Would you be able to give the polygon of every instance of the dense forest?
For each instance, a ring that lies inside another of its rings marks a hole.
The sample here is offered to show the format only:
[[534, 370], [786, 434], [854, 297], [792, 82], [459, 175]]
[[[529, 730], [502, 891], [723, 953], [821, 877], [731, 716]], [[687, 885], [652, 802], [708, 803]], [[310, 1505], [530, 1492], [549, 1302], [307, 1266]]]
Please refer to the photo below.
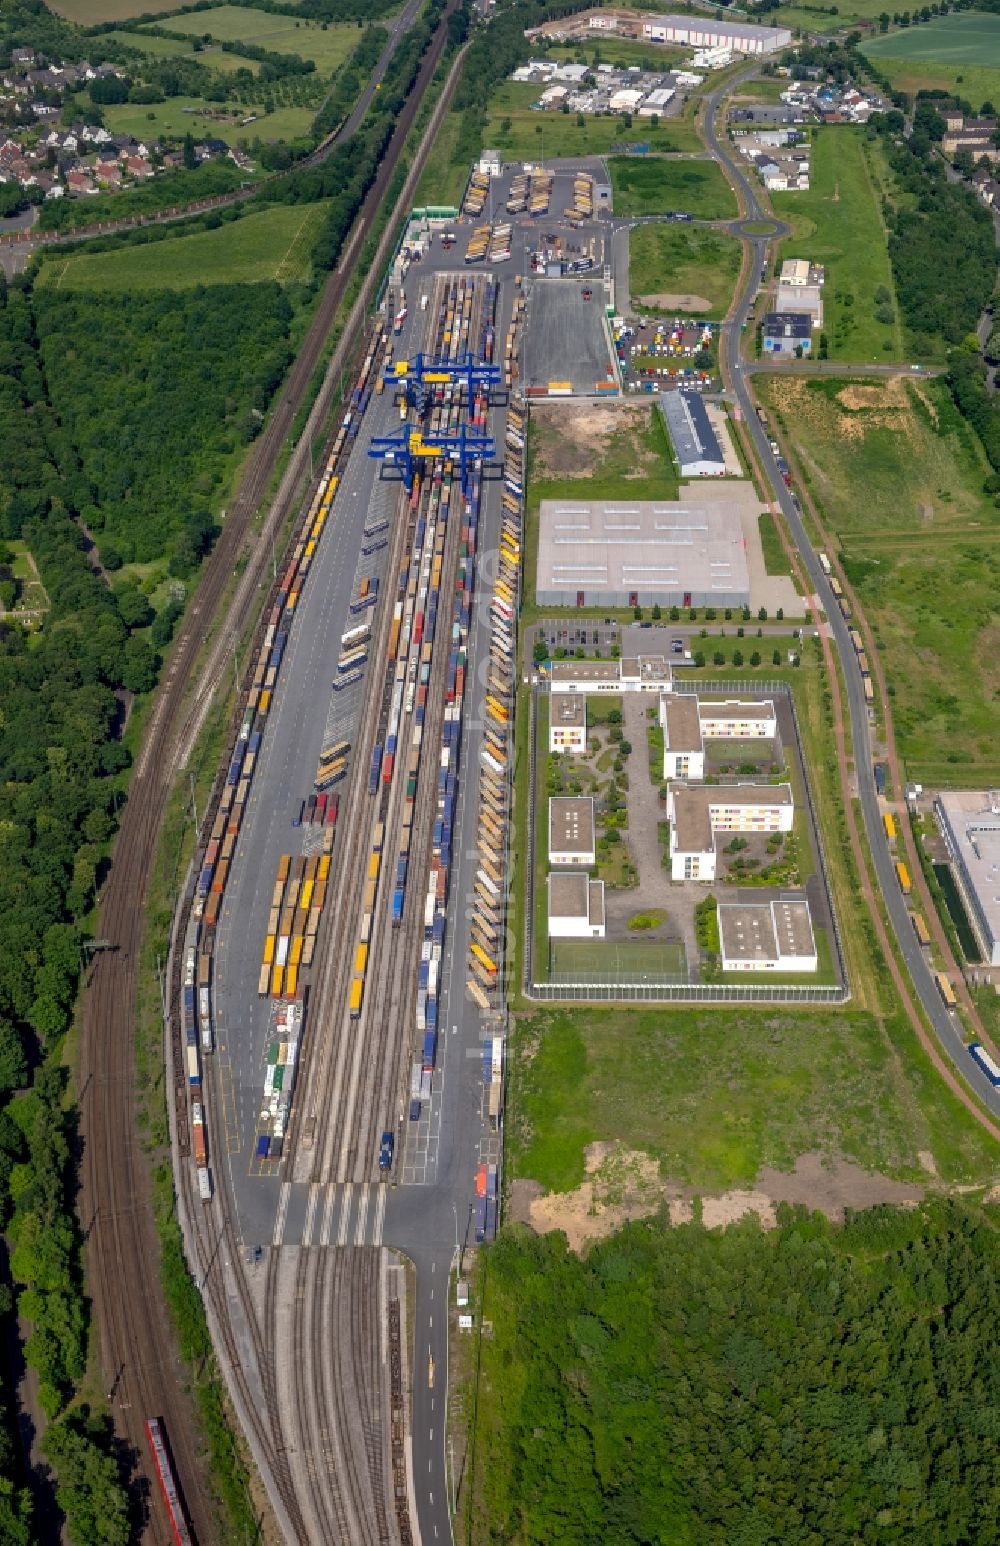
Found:
[[237, 452], [254, 438], [291, 358], [292, 305], [281, 285], [268, 283], [117, 295], [61, 293], [54, 288], [38, 289], [33, 298], [42, 366], [48, 379], [52, 406], [81, 463], [75, 506], [87, 526], [129, 562], [169, 556], [170, 573], [186, 578], [212, 543], [221, 484]]
[[721, 1232], [657, 1222], [630, 1226], [577, 1259], [559, 1234], [540, 1238], [518, 1229], [504, 1233], [485, 1263], [484, 1315], [493, 1329], [481, 1343], [482, 1377], [474, 1460], [466, 1484], [475, 1539], [552, 1546], [772, 1546], [836, 1546], [864, 1542], [986, 1546], [1000, 1539], [1000, 1496], [995, 1462], [1000, 1435], [1000, 1366], [995, 1347], [1000, 1295], [996, 1272], [998, 1212], [939, 1197], [912, 1211], [881, 1208], [854, 1216], [842, 1228], [784, 1207], [778, 1229], [764, 1234], [752, 1219]]
[[889, 251], [900, 309], [919, 347], [940, 334], [949, 344], [957, 344], [970, 332], [974, 332], [981, 312], [991, 298], [996, 285], [997, 258], [992, 216], [970, 187], [947, 181], [945, 164], [932, 152], [944, 131], [944, 123], [930, 102], [920, 101], [915, 108], [911, 138], [903, 139], [898, 133], [901, 114], [889, 114], [884, 124], [887, 154], [901, 196], [885, 203], [884, 212], [889, 232]]

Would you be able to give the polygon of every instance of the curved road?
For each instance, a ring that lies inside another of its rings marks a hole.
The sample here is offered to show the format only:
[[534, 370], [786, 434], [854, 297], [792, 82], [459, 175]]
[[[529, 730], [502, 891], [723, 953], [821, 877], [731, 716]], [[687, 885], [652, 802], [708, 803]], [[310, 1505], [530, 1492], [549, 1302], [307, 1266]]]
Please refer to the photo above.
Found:
[[[751, 260], [745, 286], [734, 307], [722, 343], [732, 391], [771, 487], [773, 499], [780, 507], [815, 593], [831, 603], [824, 608], [840, 659], [849, 707], [858, 793], [875, 874], [899, 949], [915, 992], [942, 1048], [960, 1075], [993, 1114], [1000, 1117], [1000, 1090], [995, 1090], [966, 1052], [961, 1023], [944, 1008], [926, 959], [914, 936], [906, 903], [896, 881], [893, 858], [885, 836], [875, 786], [867, 708], [847, 624], [836, 605], [804, 527], [798, 506], [778, 473], [767, 438], [759, 422], [745, 378], [756, 368], [741, 360], [741, 334], [754, 302], [758, 277], [772, 236], [749, 234]], [[704, 124], [706, 143], [727, 171], [745, 205], [745, 222], [767, 222], [770, 229], [780, 224], [762, 207], [755, 187], [718, 135], [715, 120], [719, 104], [737, 82], [730, 80], [707, 97]], [[866, 365], [854, 368], [854, 374], [874, 368]]]

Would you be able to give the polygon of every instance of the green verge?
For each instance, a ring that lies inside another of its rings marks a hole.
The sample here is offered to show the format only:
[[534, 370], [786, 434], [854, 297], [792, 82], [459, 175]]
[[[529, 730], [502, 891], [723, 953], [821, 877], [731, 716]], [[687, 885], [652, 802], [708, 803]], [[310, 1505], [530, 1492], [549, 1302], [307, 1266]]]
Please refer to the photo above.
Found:
[[610, 153], [613, 147], [633, 143], [648, 144], [655, 153], [699, 152], [704, 149], [692, 118], [662, 119], [657, 127], [645, 119], [626, 130], [618, 118], [538, 110], [532, 107], [539, 95], [539, 86], [508, 81], [499, 86], [490, 98], [482, 144], [497, 147], [508, 160], [601, 155]]

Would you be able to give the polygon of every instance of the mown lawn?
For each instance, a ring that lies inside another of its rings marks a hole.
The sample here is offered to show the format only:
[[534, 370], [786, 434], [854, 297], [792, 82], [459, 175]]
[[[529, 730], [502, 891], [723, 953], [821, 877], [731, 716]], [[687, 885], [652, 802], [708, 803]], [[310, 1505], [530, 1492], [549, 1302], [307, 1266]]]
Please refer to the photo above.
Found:
[[275, 206], [211, 230], [107, 252], [52, 258], [44, 263], [37, 283], [44, 288], [130, 293], [137, 290], [184, 289], [202, 285], [277, 280], [282, 283], [305, 283], [311, 276], [311, 248], [328, 207], [326, 203], [297, 206]]
[[328, 74], [340, 66], [358, 40], [357, 28], [346, 25], [324, 24], [237, 6], [223, 5], [170, 19], [168, 30], [202, 37], [207, 34], [221, 42], [245, 42], [272, 52], [294, 55], [314, 61], [318, 70]]
[[[875, 178], [882, 171], [873, 161], [882, 154], [880, 147], [867, 145], [861, 129], [837, 126], [821, 129], [813, 138], [809, 191], [773, 194], [774, 212], [792, 226], [792, 236], [782, 244], [781, 257], [804, 257], [826, 266], [823, 331], [829, 340], [830, 358], [860, 363], [901, 360], [906, 357]], [[876, 318], [876, 291], [885, 290], [894, 320], [885, 323]]]
[[686, 212], [700, 219], [727, 219], [737, 217], [737, 208], [735, 198], [718, 164], [708, 160], [664, 160], [655, 158], [615, 157], [610, 163], [615, 215], [645, 215], [677, 210]]
[[991, 786], [1000, 781], [1000, 697], [997, 693], [997, 646], [1000, 641], [1000, 513], [981, 487], [989, 470], [977, 440], [953, 407], [946, 387], [933, 381], [855, 382], [758, 379], [758, 390], [787, 433], [835, 545], [841, 550], [865, 613], [876, 630], [890, 693], [898, 742], [909, 776], [931, 786]]
[[669, 225], [635, 227], [629, 234], [629, 283], [633, 303], [657, 309], [656, 301], [643, 302], [645, 297], [665, 294], [689, 296], [691, 301], [684, 309], [688, 312], [722, 319], [731, 304], [741, 262], [741, 247], [738, 240], [725, 234], [703, 228]]

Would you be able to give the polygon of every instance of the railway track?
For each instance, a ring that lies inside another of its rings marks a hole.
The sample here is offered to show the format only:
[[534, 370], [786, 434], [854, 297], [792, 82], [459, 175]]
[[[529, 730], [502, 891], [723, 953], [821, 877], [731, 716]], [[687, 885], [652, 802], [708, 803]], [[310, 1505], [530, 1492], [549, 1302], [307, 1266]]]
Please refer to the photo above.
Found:
[[[446, 21], [444, 17], [423, 61], [340, 265], [328, 280], [296, 360], [247, 465], [246, 472], [192, 604], [182, 622], [133, 777], [100, 910], [99, 933], [113, 947], [96, 957], [85, 982], [78, 1077], [82, 1147], [80, 1212], [85, 1228], [87, 1284], [93, 1300], [108, 1397], [122, 1454], [129, 1455], [131, 1498], [141, 1539], [169, 1546], [168, 1525], [154, 1495], [156, 1482], [147, 1457], [144, 1418], [155, 1414], [164, 1420], [194, 1534], [203, 1546], [218, 1538], [217, 1522], [203, 1476], [203, 1458], [185, 1387], [187, 1382], [157, 1279], [160, 1252], [153, 1214], [148, 1162], [141, 1153], [134, 1121], [135, 1081], [134, 1029], [138, 966], [148, 888], [162, 820], [175, 772], [189, 753], [234, 640], [252, 615], [269, 556], [262, 541], [251, 554], [226, 624], [213, 647], [214, 663], [189, 700], [188, 689], [206, 637], [210, 635], [281, 449], [318, 362], [334, 318], [351, 282], [353, 260], [377, 215], [423, 97], [446, 45]], [[279, 530], [295, 497], [297, 478], [288, 476], [269, 515], [268, 530]], [[220, 1325], [229, 1320], [223, 1304]]]

